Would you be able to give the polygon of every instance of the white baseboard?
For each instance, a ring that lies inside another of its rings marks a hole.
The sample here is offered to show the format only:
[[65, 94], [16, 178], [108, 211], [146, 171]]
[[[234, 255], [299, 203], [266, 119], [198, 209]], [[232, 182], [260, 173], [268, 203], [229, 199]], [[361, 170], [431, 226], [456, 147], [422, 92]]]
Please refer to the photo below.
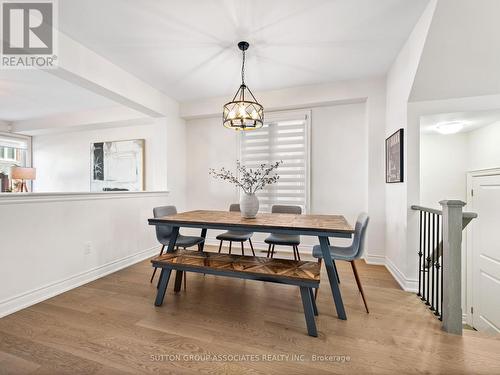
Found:
[[144, 260], [158, 254], [160, 246], [153, 247], [105, 264], [62, 280], [49, 284], [1, 301], [0, 302], [0, 318], [47, 299], [95, 280]]
[[376, 265], [386, 265], [385, 258], [385, 256], [379, 255], [375, 255], [365, 254], [363, 258], [367, 264]]
[[418, 292], [418, 280], [414, 279], [410, 279], [405, 276], [399, 269], [390, 259], [386, 257], [385, 260], [385, 265], [388, 270], [401, 287], [404, 290], [408, 292]]

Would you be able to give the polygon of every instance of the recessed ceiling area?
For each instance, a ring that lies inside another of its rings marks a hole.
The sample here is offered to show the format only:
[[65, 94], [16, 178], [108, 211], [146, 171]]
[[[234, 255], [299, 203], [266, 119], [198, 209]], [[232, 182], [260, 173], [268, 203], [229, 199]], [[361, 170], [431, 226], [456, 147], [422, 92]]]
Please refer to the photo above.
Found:
[[40, 70], [27, 69], [25, 70], [0, 70], [0, 120], [10, 122], [46, 117], [63, 113], [112, 107], [116, 107], [117, 103], [97, 94], [68, 82], [54, 75]]
[[469, 132], [500, 121], [500, 109], [498, 110], [467, 112], [462, 112], [439, 114], [434, 115], [422, 116], [420, 120], [421, 132], [424, 134], [440, 134], [435, 128], [441, 124], [462, 124], [461, 129], [457, 132], [462, 133]]
[[347, 0], [325, 1], [295, 0], [251, 1], [199, 0], [195, 1], [111, 0], [65, 0], [59, 2], [59, 28], [69, 36], [178, 101], [234, 94], [239, 82], [241, 55], [235, 44], [242, 39], [251, 43], [247, 56], [247, 82], [254, 92], [258, 91], [384, 75], [388, 70], [429, 0]]

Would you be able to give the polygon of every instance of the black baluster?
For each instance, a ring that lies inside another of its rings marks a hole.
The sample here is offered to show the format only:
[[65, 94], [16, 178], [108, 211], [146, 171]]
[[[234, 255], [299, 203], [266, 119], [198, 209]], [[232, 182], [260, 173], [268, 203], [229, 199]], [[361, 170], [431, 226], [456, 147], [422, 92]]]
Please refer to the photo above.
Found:
[[[442, 309], [443, 303], [443, 289], [444, 291], [443, 282], [443, 275], [445, 271], [444, 270], [444, 256], [443, 245], [443, 241], [441, 241], [440, 251], [441, 255], [441, 259], [440, 263], [441, 267], [441, 283], [440, 287], [441, 297], [441, 304], [440, 302], [441, 307], [441, 311], [439, 320], [441, 320], [442, 322], [443, 316], [443, 307]], [[443, 240], [442, 235], [442, 230], [441, 233], [441, 240]]]
[[423, 226], [423, 218], [422, 211], [420, 211], [419, 235], [419, 249], [418, 253], [419, 259], [418, 280], [418, 291], [417, 296], [421, 296], [422, 295], [421, 291], [422, 261], [422, 246]]
[[427, 227], [428, 213], [424, 211], [424, 217], [423, 238], [423, 249], [422, 280], [422, 294], [421, 298], [424, 302], [425, 300], [425, 293], [426, 289], [425, 284], [425, 265], [426, 253], [427, 233]]
[[434, 261], [435, 257], [435, 254], [437, 250], [436, 242], [437, 228], [437, 222], [438, 216], [434, 212], [433, 217], [433, 229], [432, 246], [431, 261], [430, 265], [431, 269], [431, 284], [432, 282], [431, 291], [431, 296], [430, 301], [431, 305], [430, 308], [433, 312], [435, 309], [434, 299], [435, 295], [434, 291], [435, 287], [434, 283], [435, 281], [435, 271], [434, 267], [435, 265]]
[[426, 305], [430, 305], [429, 301], [430, 297], [430, 262], [431, 240], [432, 234], [431, 227], [432, 229], [431, 222], [431, 215], [432, 214], [428, 213], [429, 218], [428, 219], [427, 228], [428, 232], [427, 243], [428, 247], [427, 248], [426, 267], [427, 271], [427, 284], [426, 301]]
[[440, 216], [438, 216], [437, 237], [438, 244], [437, 246], [438, 252], [436, 256], [435, 262], [436, 272], [436, 304], [435, 315], [440, 316], [440, 301], [439, 297], [440, 295], [439, 291], [440, 287], [440, 263], [439, 264], [440, 258], [440, 246], [441, 242], [440, 233]]

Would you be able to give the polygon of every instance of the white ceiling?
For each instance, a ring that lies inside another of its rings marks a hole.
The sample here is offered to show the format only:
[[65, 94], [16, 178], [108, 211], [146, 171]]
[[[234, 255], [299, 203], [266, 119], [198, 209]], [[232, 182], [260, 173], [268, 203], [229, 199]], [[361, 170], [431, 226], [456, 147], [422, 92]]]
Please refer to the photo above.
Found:
[[44, 117], [63, 113], [116, 106], [116, 103], [77, 86], [46, 72], [37, 70], [0, 70], [0, 120], [7, 121], [17, 121]]
[[239, 83], [241, 56], [236, 47], [237, 41], [246, 40], [252, 44], [248, 52], [247, 83], [253, 91], [264, 90], [358, 78], [385, 74], [429, 0], [254, 0], [195, 0], [191, 1], [127, 0], [59, 0], [59, 17], [60, 29], [71, 37], [170, 96], [180, 101], [231, 94], [236, 90]]
[[469, 132], [494, 123], [500, 121], [500, 109], [498, 110], [485, 111], [465, 112], [448, 113], [423, 116], [422, 115], [420, 123], [421, 127], [421, 132], [425, 134], [440, 134], [435, 131], [435, 126], [441, 123], [456, 122], [460, 122], [464, 124], [463, 129], [459, 132]]

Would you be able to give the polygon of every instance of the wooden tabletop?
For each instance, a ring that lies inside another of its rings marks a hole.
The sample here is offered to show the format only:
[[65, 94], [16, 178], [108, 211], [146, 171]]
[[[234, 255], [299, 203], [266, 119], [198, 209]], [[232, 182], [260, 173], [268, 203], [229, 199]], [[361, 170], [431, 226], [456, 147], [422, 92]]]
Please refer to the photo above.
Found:
[[158, 225], [165, 224], [182, 227], [189, 227], [215, 229], [243, 229], [258, 232], [295, 233], [293, 234], [351, 237], [353, 229], [342, 215], [304, 215], [273, 213], [259, 213], [255, 219], [248, 219], [242, 218], [240, 212], [196, 210], [158, 218], [149, 219], [150, 225]]

